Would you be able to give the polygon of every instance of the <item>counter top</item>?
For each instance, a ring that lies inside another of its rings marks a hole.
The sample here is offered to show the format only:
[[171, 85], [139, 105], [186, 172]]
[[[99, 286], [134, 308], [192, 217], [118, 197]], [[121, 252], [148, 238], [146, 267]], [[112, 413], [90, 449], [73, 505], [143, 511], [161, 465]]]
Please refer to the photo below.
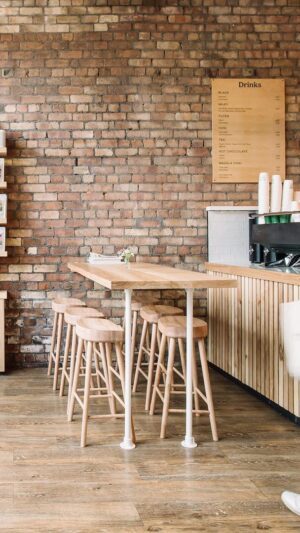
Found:
[[254, 264], [250, 264], [246, 266], [241, 266], [213, 263], [206, 263], [205, 266], [207, 271], [211, 271], [233, 275], [248, 277], [293, 285], [300, 286], [300, 269], [294, 269], [290, 267], [284, 268], [267, 268], [263, 266]]

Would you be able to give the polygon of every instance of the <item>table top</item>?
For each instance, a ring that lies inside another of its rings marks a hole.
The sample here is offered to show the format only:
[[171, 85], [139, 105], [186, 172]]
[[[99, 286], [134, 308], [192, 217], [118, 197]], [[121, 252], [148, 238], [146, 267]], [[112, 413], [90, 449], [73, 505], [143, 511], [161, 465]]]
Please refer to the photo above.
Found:
[[124, 263], [118, 264], [111, 264], [95, 265], [82, 261], [68, 262], [68, 267], [71, 271], [79, 274], [111, 290], [128, 289], [126, 288], [143, 290], [150, 289], [182, 289], [193, 288], [197, 289], [218, 288], [234, 288], [238, 286], [235, 280], [218, 277], [198, 272], [171, 267], [159, 264], [139, 262], [130, 263], [129, 266]]
[[293, 267], [282, 268], [267, 268], [264, 266], [254, 264], [250, 264], [247, 266], [230, 265], [213, 263], [206, 263], [206, 269], [209, 271], [221, 274], [221, 273], [257, 279], [281, 283], [297, 286], [300, 286], [300, 276], [298, 268], [293, 269]]

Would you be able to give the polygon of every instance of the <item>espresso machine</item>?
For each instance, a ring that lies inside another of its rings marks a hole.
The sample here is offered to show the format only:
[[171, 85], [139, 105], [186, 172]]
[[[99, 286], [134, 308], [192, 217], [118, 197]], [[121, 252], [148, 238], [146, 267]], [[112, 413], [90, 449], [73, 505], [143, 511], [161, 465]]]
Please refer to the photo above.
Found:
[[250, 241], [249, 254], [250, 262], [263, 264], [266, 268], [285, 268], [289, 267], [295, 269], [295, 272], [300, 273], [300, 222], [272, 223], [268, 223], [262, 224], [258, 223], [258, 214], [249, 214], [249, 243]]

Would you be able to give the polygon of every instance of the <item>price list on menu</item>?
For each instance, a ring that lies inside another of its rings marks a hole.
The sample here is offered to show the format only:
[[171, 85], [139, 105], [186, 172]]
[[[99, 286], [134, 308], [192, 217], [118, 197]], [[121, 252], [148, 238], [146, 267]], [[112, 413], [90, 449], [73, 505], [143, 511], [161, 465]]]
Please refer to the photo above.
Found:
[[284, 79], [213, 79], [212, 84], [212, 150], [213, 182], [238, 183], [257, 182], [259, 173], [265, 171], [271, 174], [280, 174], [283, 180], [285, 176], [285, 90]]

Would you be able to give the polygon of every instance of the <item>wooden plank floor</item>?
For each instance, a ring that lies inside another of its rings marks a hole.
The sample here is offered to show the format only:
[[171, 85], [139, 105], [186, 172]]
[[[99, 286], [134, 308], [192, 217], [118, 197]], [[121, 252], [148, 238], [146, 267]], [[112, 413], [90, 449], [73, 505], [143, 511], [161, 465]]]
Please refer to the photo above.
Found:
[[[220, 437], [218, 444], [211, 442], [208, 421], [204, 418], [195, 420], [195, 431], [199, 447], [193, 450], [184, 449], [179, 445], [185, 424], [181, 415], [171, 415], [169, 419], [169, 438], [164, 441], [159, 440], [160, 416], [149, 417], [143, 413], [143, 393], [138, 393], [134, 400], [136, 430], [140, 445], [133, 452], [125, 452], [119, 448], [122, 431], [122, 421], [90, 421], [88, 439], [90, 445], [83, 450], [79, 446], [80, 424], [78, 419], [68, 425], [65, 413], [66, 400], [53, 393], [45, 369], [18, 371], [0, 378], [0, 531], [27, 532], [118, 532], [122, 533], [155, 532], [249, 532], [267, 530], [274, 532], [300, 531], [300, 519], [285, 509], [279, 500], [282, 489], [300, 490], [300, 429], [296, 426], [218, 374], [212, 374]], [[103, 399], [101, 409], [106, 410], [106, 403]]]

